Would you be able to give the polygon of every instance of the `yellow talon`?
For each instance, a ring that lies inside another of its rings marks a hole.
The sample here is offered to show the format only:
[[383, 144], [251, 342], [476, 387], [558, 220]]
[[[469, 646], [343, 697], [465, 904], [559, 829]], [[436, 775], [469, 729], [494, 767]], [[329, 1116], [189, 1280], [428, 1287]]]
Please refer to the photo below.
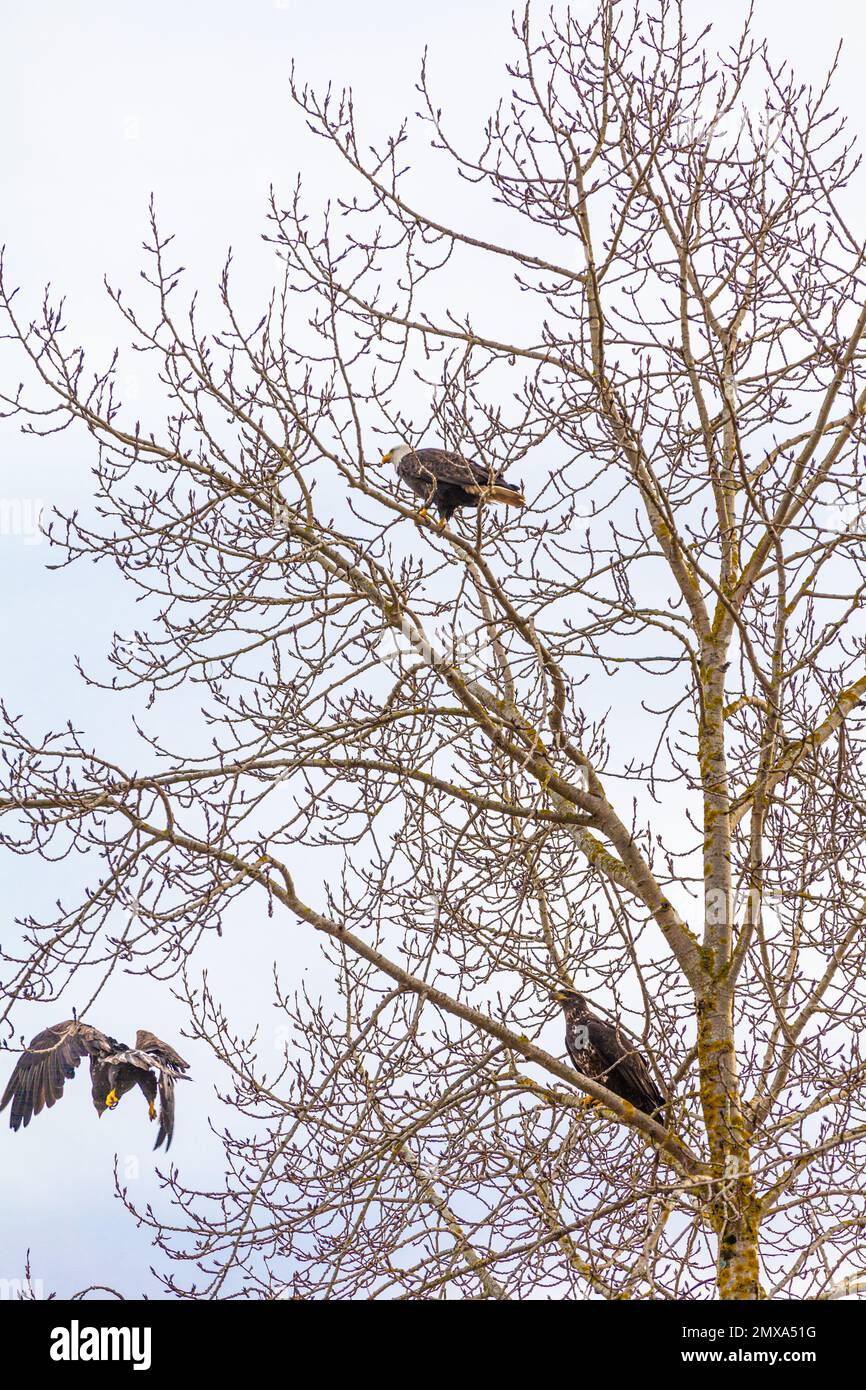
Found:
[[115, 1089], [112, 1089], [106, 1097], [105, 1104], [108, 1109], [114, 1109], [119, 1103], [119, 1097], [118, 1097]]
[[149, 1103], [149, 1117], [151, 1121], [155, 1120], [157, 1116], [156, 1108], [152, 1100]]

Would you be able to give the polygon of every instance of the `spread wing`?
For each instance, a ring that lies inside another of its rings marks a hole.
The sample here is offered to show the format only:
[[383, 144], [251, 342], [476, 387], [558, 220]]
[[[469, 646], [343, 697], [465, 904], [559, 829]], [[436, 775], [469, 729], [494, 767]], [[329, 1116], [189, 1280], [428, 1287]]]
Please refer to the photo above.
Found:
[[605, 1073], [597, 1077], [600, 1081], [632, 1104], [648, 1113], [659, 1109], [666, 1104], [666, 1099], [653, 1079], [646, 1057], [640, 1052], [637, 1044], [620, 1028], [598, 1019], [593, 1019], [588, 1024], [590, 1045], [595, 1049]]
[[160, 1104], [158, 1132], [154, 1148], [158, 1148], [165, 1142], [166, 1153], [170, 1147], [174, 1131], [175, 1105], [175, 1081], [179, 1079], [188, 1080], [183, 1074], [189, 1069], [189, 1064], [171, 1047], [146, 1030], [137, 1030], [136, 1045], [138, 1055], [147, 1059], [147, 1064], [157, 1072]]
[[34, 1037], [17, 1061], [0, 1103], [0, 1112], [11, 1102], [10, 1126], [15, 1131], [28, 1125], [33, 1115], [54, 1105], [62, 1094], [65, 1082], [73, 1078], [80, 1061], [84, 1055], [110, 1055], [114, 1049], [108, 1038], [96, 1028], [76, 1020], [69, 1020], [48, 1028]]
[[149, 1055], [181, 1072], [189, 1070], [189, 1064], [169, 1045], [161, 1040], [149, 1031], [138, 1029], [136, 1036], [136, 1049]]
[[477, 464], [468, 461], [458, 454], [432, 448], [423, 448], [406, 455], [400, 462], [398, 472], [408, 481], [417, 480], [429, 485], [432, 481], [459, 486], [472, 493], [504, 481], [499, 475], [495, 475]]

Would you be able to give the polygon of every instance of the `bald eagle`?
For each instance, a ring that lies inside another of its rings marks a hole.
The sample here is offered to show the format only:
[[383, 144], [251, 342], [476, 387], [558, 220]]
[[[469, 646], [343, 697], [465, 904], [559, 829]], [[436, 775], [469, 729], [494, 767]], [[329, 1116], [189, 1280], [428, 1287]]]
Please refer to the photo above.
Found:
[[562, 1006], [566, 1021], [566, 1046], [575, 1069], [591, 1079], [603, 1085], [642, 1112], [665, 1124], [664, 1109], [668, 1100], [652, 1077], [647, 1059], [640, 1051], [637, 1044], [618, 1024], [610, 1024], [591, 1012], [584, 996], [570, 988], [554, 991], [553, 998]]
[[458, 508], [476, 507], [489, 501], [522, 508], [526, 504], [521, 488], [505, 480], [503, 476], [465, 459], [457, 453], [431, 448], [414, 449], [408, 445], [402, 445], [391, 450], [383, 456], [382, 463], [394, 465], [399, 476], [424, 503], [424, 508], [435, 506], [443, 522], [448, 521]]
[[11, 1102], [10, 1125], [13, 1131], [28, 1125], [33, 1115], [54, 1105], [62, 1094], [65, 1081], [73, 1078], [82, 1056], [89, 1055], [93, 1104], [99, 1116], [116, 1107], [123, 1095], [137, 1085], [148, 1100], [150, 1120], [156, 1119], [155, 1098], [160, 1098], [159, 1126], [154, 1149], [165, 1141], [166, 1152], [170, 1146], [174, 1130], [174, 1084], [188, 1069], [188, 1064], [168, 1045], [146, 1030], [138, 1030], [134, 1049], [74, 1018], [53, 1026], [36, 1035], [18, 1059], [0, 1103], [0, 1112]]

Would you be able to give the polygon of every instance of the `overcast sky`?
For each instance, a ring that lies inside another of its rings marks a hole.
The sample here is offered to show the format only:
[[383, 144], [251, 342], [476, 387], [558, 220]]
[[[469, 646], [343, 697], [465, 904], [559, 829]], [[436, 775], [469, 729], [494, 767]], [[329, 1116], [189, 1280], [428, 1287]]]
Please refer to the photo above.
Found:
[[[12, 278], [33, 298], [47, 280], [66, 294], [75, 337], [103, 356], [114, 341], [112, 314], [102, 288], [102, 275], [119, 285], [135, 283], [150, 191], [197, 286], [211, 290], [229, 243], [251, 269], [251, 284], [265, 272], [261, 234], [268, 186], [288, 191], [302, 170], [310, 198], [327, 199], [340, 172], [308, 134], [287, 96], [290, 61], [315, 83], [351, 84], [372, 135], [392, 127], [414, 104], [412, 90], [424, 45], [429, 47], [433, 80], [454, 129], [471, 133], [507, 86], [502, 67], [511, 49], [507, 0], [441, 0], [433, 7], [402, 0], [256, 1], [230, 4], [214, 0], [151, 0], [145, 5], [103, 0], [43, 0], [6, 9], [4, 79], [0, 92], [3, 191], [2, 234]], [[0, 1281], [20, 1275], [27, 1246], [32, 1247], [34, 1277], [64, 1295], [90, 1281], [115, 1285], [131, 1294], [154, 1288], [148, 1270], [155, 1254], [111, 1194], [115, 1154], [139, 1201], [158, 1199], [144, 1106], [128, 1102], [97, 1125], [83, 1077], [58, 1107], [16, 1136], [0, 1126]], [[89, 567], [51, 575], [44, 570], [48, 549], [31, 535], [0, 535], [3, 676], [0, 691], [13, 710], [26, 710], [34, 727], [62, 724], [70, 716], [94, 733], [106, 705], [82, 688], [72, 668], [75, 652], [97, 661], [113, 631], [131, 623], [128, 594]], [[864, 11], [847, 0], [756, 0], [756, 25], [807, 80], [819, 80], [842, 34], [847, 42], [835, 95], [855, 131], [863, 134]], [[20, 499], [25, 508], [74, 502], [86, 492], [89, 444], [85, 436], [23, 441], [13, 425], [0, 426], [0, 499]], [[277, 947], [265, 920], [247, 923], [240, 943], [225, 943], [211, 967], [244, 1024], [255, 1021]], [[215, 1177], [221, 1150], [208, 1129], [213, 1077], [205, 1071], [180, 1099], [178, 1135], [172, 1155], [193, 1187]], [[118, 981], [97, 1022], [116, 1035], [126, 1016], [169, 1037], [181, 1014], [149, 981]], [[1, 931], [10, 939], [16, 914], [51, 902], [64, 891], [64, 873], [4, 859]], [[746, 7], [691, 0], [686, 7], [694, 30], [713, 18], [721, 34], [733, 32]], [[20, 1024], [30, 1032], [57, 1020], [31, 1008]], [[243, 987], [231, 983], [243, 959]], [[4, 371], [18, 370], [2, 355]]]

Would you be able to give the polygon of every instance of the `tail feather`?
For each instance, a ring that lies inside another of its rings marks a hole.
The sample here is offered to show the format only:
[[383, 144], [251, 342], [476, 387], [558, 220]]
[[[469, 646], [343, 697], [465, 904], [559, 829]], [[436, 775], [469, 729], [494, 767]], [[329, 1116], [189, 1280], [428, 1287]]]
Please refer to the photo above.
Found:
[[490, 492], [490, 497], [492, 501], [519, 507], [525, 506], [525, 497], [518, 488], [511, 484], [495, 485]]
[[465, 490], [475, 492], [486, 501], [519, 507], [526, 506], [525, 498], [520, 489], [513, 484], [501, 483], [484, 487], [474, 488]]

